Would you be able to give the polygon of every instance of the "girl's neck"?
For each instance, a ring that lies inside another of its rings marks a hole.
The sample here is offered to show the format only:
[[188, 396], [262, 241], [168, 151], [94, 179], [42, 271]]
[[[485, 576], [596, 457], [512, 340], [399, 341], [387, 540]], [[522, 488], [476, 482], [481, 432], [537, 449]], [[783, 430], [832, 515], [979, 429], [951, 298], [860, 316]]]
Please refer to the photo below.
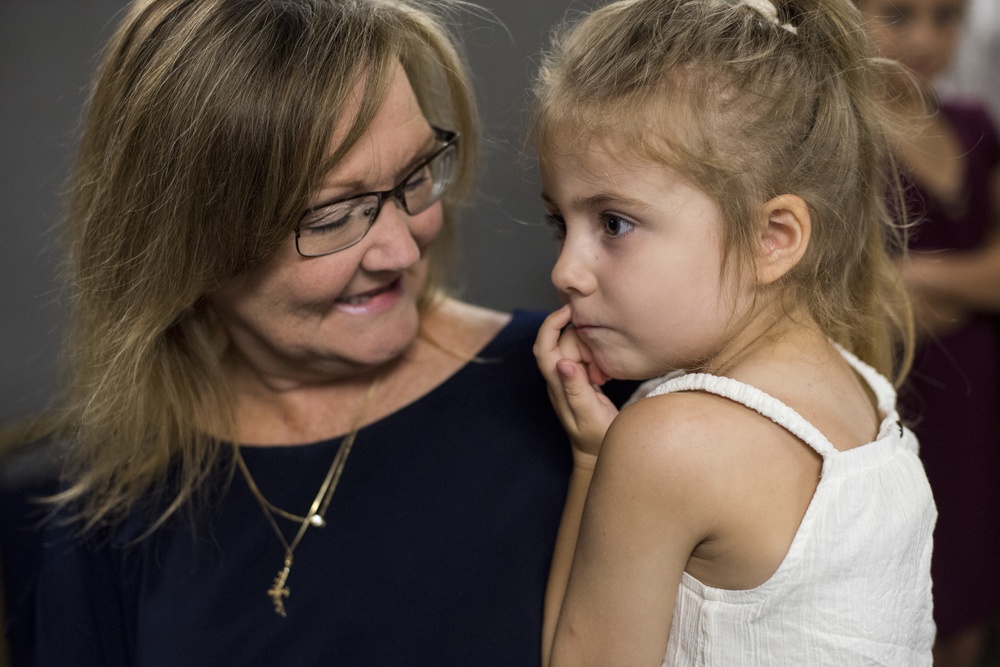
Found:
[[843, 357], [803, 306], [773, 320], [769, 326], [763, 321], [741, 333], [711, 367], [711, 371], [754, 387], [773, 397], [801, 415], [823, 433], [837, 449], [846, 450], [876, 439], [880, 420], [876, 398], [870, 387]]
[[748, 368], [757, 368], [777, 358], [799, 357], [804, 358], [813, 357], [819, 349], [828, 349], [830, 343], [805, 306], [789, 307], [779, 303], [773, 303], [752, 316], [735, 328], [735, 334], [705, 366], [704, 371], [737, 379]]

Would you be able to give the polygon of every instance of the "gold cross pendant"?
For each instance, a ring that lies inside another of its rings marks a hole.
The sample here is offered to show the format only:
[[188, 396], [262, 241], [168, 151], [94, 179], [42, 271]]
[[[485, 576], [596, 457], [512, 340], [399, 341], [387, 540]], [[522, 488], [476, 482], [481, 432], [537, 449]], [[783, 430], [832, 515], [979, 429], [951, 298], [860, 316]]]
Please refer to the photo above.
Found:
[[292, 563], [292, 559], [291, 555], [287, 555], [283, 567], [278, 573], [275, 578], [272, 587], [267, 590], [267, 594], [271, 597], [276, 613], [283, 617], [287, 616], [283, 599], [289, 597], [291, 591], [286, 585]]

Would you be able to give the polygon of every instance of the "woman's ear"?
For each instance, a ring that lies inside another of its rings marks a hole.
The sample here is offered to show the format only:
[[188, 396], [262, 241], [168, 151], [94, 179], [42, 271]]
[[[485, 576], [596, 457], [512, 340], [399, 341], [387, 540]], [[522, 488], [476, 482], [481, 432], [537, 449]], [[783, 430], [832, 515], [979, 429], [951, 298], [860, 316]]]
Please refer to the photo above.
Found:
[[811, 220], [807, 204], [800, 196], [788, 194], [782, 194], [768, 201], [760, 209], [761, 236], [759, 251], [757, 276], [760, 284], [770, 284], [781, 278], [800, 261], [808, 246], [811, 230]]

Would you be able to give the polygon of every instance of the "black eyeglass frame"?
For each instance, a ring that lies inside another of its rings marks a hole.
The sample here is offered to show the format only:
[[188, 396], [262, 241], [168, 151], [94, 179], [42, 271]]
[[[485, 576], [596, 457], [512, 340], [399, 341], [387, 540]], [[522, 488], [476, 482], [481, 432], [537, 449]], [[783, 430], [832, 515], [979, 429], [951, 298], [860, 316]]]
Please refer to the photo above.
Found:
[[[411, 169], [393, 188], [383, 191], [366, 192], [340, 199], [332, 200], [307, 209], [301, 216], [299, 225], [295, 227], [295, 242], [297, 252], [303, 257], [309, 258], [326, 256], [345, 250], [361, 242], [366, 236], [377, 220], [387, 198], [394, 198], [408, 215], [414, 216], [426, 210], [440, 199], [447, 187], [442, 187], [441, 192], [422, 208], [416, 211], [410, 210], [405, 197], [405, 188], [409, 180], [447, 150], [457, 147], [460, 135], [456, 132], [432, 126], [436, 140], [444, 143], [432, 152]], [[377, 200], [376, 208], [367, 227], [360, 237], [346, 245], [330, 251], [317, 254], [306, 254], [300, 249], [301, 220], [316, 210], [343, 202], [375, 196]]]

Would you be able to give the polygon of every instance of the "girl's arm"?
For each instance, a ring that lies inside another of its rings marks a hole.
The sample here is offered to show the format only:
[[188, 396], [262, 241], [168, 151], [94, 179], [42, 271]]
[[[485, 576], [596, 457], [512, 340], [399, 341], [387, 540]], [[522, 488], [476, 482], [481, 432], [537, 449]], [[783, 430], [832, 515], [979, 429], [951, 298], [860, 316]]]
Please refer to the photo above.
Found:
[[608, 379], [592, 361], [589, 350], [568, 326], [571, 316], [569, 307], [565, 306], [550, 315], [540, 328], [534, 350], [539, 367], [547, 382], [551, 401], [572, 443], [574, 465], [553, 556], [545, 599], [542, 646], [543, 665], [548, 665], [557, 618], [563, 599], [575, 549], [585, 500], [602, 440], [617, 411], [613, 404], [596, 386]]
[[640, 401], [627, 409], [614, 421], [605, 439], [590, 488], [552, 648], [550, 666], [660, 666], [664, 657], [673, 609], [681, 577], [694, 548], [704, 540], [720, 509], [712, 505], [712, 448], [704, 445], [705, 415], [688, 400], [668, 396]]
[[563, 602], [578, 540], [581, 520], [597, 457], [580, 452], [574, 448], [574, 466], [569, 482], [568, 491], [553, 553], [544, 601], [542, 648], [542, 666], [550, 665], [552, 648], [558, 619]]

